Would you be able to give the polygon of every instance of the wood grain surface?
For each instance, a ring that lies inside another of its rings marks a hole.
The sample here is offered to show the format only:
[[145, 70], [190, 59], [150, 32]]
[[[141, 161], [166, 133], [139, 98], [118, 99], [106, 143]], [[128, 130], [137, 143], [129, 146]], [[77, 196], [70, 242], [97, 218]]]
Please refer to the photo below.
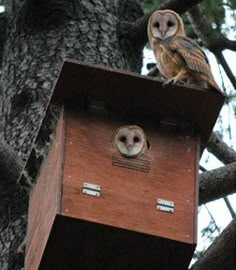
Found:
[[[125, 125], [129, 121], [114, 121], [103, 115], [87, 114], [81, 112], [67, 113], [64, 172], [63, 179], [62, 210], [63, 215], [82, 219], [167, 238], [188, 243], [195, 243], [196, 189], [196, 179], [197, 137], [190, 135], [183, 135], [175, 131], [159, 127], [142, 126], [146, 133], [150, 143], [150, 148], [147, 154], [139, 158], [150, 160], [150, 168], [149, 173], [112, 165], [112, 156], [118, 155], [111, 143], [112, 134], [121, 124]], [[173, 214], [156, 210], [156, 203], [157, 197], [175, 202], [175, 209]], [[101, 197], [96, 197], [82, 194], [82, 186], [83, 182], [101, 185]]]
[[43, 254], [56, 214], [60, 212], [61, 200], [61, 180], [62, 172], [63, 152], [62, 154], [64, 137], [63, 116], [61, 115], [57, 125], [55, 138], [49, 152], [47, 159], [44, 161], [37, 179], [37, 183], [30, 194], [29, 213], [27, 232], [27, 239], [25, 263], [25, 270], [37, 270]]

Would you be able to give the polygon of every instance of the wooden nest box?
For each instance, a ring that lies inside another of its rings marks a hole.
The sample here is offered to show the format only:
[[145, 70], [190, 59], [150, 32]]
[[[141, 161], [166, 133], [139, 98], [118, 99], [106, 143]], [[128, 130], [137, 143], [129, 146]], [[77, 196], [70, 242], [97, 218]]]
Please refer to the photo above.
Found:
[[[133, 269], [184, 270], [188, 268], [196, 243], [197, 227], [198, 185], [198, 162], [224, 101], [224, 96], [216, 91], [172, 85], [163, 87], [160, 81], [126, 72], [68, 61], [63, 66], [50, 103], [62, 104], [63, 109], [57, 124], [56, 133], [47, 158], [44, 162], [38, 175], [37, 184], [32, 190], [30, 198], [25, 267], [26, 270], [97, 269]], [[143, 155], [132, 158], [123, 157], [111, 142], [116, 130], [123, 125], [136, 125], [142, 127], [148, 140], [148, 149]], [[33, 156], [31, 155], [28, 162], [32, 162]]]

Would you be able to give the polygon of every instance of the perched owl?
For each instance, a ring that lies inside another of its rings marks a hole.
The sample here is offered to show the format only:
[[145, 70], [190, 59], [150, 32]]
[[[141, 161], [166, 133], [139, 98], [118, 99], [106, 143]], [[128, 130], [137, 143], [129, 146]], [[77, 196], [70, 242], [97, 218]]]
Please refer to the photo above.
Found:
[[196, 85], [202, 87], [213, 87], [221, 92], [221, 90], [215, 81], [210, 68], [209, 62], [205, 54], [196, 42], [185, 36], [185, 32], [183, 22], [178, 14], [171, 10], [158, 10], [151, 15], [148, 25], [148, 33], [149, 41], [154, 53], [157, 63], [157, 67], [162, 75], [168, 80], [163, 84], [181, 82], [183, 83]]
[[147, 141], [146, 136], [143, 130], [138, 126], [134, 125], [129, 125], [131, 126], [121, 126], [114, 134], [112, 140], [113, 145], [120, 153], [122, 155], [128, 158], [134, 158], [146, 152], [147, 148]]

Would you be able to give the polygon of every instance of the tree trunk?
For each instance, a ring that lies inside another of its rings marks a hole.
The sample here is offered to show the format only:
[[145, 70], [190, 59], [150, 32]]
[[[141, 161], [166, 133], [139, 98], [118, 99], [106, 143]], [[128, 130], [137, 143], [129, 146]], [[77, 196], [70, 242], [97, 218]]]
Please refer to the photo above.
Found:
[[[17, 249], [24, 239], [26, 230], [28, 199], [28, 190], [23, 189], [21, 185], [17, 184], [17, 179], [31, 151], [35, 154], [35, 164], [31, 164], [31, 171], [23, 171], [25, 183], [30, 187], [42, 160], [46, 157], [60, 108], [50, 107], [48, 117], [42, 130], [43, 133], [39, 141], [35, 141], [37, 133], [44, 115], [64, 58], [69, 58], [83, 62], [102, 65], [139, 72], [142, 64], [142, 49], [147, 40], [146, 27], [150, 13], [143, 16], [140, 6], [141, 0], [11, 0], [6, 2], [6, 13], [0, 15], [0, 64], [1, 72], [0, 95], [0, 270], [7, 270], [22, 269], [24, 261], [24, 254], [18, 254]], [[235, 191], [235, 151], [226, 147], [218, 137], [214, 144], [215, 148], [211, 146], [212, 137], [208, 148], [225, 163], [233, 163], [223, 168], [201, 174], [201, 190], [202, 188], [201, 203]], [[212, 254], [220, 254], [220, 250], [223, 246], [219, 243], [228, 242], [228, 236], [235, 240], [235, 230], [227, 229], [221, 238], [214, 243], [207, 256], [199, 260], [193, 267], [200, 269], [214, 269]], [[181, 13], [202, 0], [165, 0], [158, 8], [173, 9]], [[230, 269], [226, 260], [222, 259], [222, 269]], [[228, 260], [233, 256], [231, 251], [230, 256], [222, 255]], [[196, 19], [191, 12], [191, 17], [196, 24]], [[234, 49], [235, 42], [229, 42]], [[215, 44], [219, 44], [222, 39], [218, 39]]]
[[[40, 163], [46, 154], [47, 147], [50, 143], [50, 135], [53, 130], [52, 119], [48, 119], [48, 123], [45, 129], [44, 140], [34, 146], [35, 139], [56, 81], [63, 59], [68, 58], [78, 60], [82, 62], [102, 65], [139, 72], [142, 64], [142, 48], [131, 46], [130, 42], [122, 36], [121, 30], [126, 23], [131, 23], [143, 14], [135, 0], [120, 1], [102, 0], [75, 0], [71, 1], [61, 0], [15, 0], [7, 8], [7, 39], [5, 39], [2, 63], [0, 111], [2, 112], [0, 124], [0, 136], [16, 151], [23, 161], [27, 160], [33, 144], [34, 150]], [[0, 214], [1, 218], [0, 227], [0, 269], [21, 269], [23, 262], [23, 256], [17, 255], [16, 250], [24, 238], [26, 221], [28, 193], [14, 185], [10, 185], [6, 192], [6, 188], [0, 189]], [[3, 190], [5, 195], [2, 201]]]

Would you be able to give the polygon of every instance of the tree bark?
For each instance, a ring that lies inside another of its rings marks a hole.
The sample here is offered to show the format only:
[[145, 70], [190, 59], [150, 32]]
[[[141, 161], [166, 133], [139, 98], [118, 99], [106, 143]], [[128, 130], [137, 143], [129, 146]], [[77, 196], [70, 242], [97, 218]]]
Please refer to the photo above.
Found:
[[236, 265], [235, 264], [235, 252], [236, 230], [236, 219], [235, 219], [231, 221], [231, 222], [221, 234], [215, 239], [213, 243], [207, 250], [203, 255], [190, 269], [191, 270], [234, 270]]
[[222, 163], [227, 164], [231, 163], [236, 161], [236, 151], [227, 145], [220, 137], [218, 133], [213, 132], [208, 142], [207, 147], [208, 151], [210, 152], [218, 158]]
[[5, 14], [6, 13], [1, 13], [0, 16], [0, 70], [1, 68], [3, 53], [3, 49], [6, 36], [6, 32], [7, 18]]
[[[59, 71], [64, 58], [70, 58], [83, 62], [97, 64], [139, 72], [142, 65], [142, 48], [136, 48], [120, 35], [120, 26], [126, 21], [132, 22], [144, 14], [135, 0], [122, 1], [98, 0], [89, 1], [85, 0], [74, 0], [70, 1], [64, 0], [15, 0], [8, 3], [6, 13], [8, 23], [6, 28], [7, 34], [4, 43], [4, 48], [2, 60], [2, 69], [0, 95], [0, 109], [1, 113], [0, 128], [0, 137], [4, 139], [24, 162], [28, 157], [31, 150], [36, 154], [39, 164], [47, 153], [47, 149], [51, 139], [52, 125], [50, 118], [45, 125], [45, 133], [42, 140], [35, 143], [35, 139], [50, 98]], [[0, 269], [19, 270], [22, 266], [22, 257], [16, 256], [17, 248], [24, 237], [27, 208], [27, 203], [28, 194], [15, 185], [8, 184], [0, 193], [0, 214], [1, 218], [0, 231]], [[52, 116], [55, 110], [52, 109]], [[15, 197], [19, 197], [16, 201]]]
[[0, 184], [0, 189], [1, 191], [1, 186], [4, 182], [11, 183], [15, 183], [16, 180], [20, 175], [23, 168], [23, 161], [17, 156], [16, 152], [11, 149], [10, 148], [4, 141], [0, 139], [0, 177], [1, 175]]
[[200, 205], [219, 198], [233, 193], [236, 192], [236, 162], [230, 164], [223, 167], [200, 174], [199, 196], [199, 203]]

